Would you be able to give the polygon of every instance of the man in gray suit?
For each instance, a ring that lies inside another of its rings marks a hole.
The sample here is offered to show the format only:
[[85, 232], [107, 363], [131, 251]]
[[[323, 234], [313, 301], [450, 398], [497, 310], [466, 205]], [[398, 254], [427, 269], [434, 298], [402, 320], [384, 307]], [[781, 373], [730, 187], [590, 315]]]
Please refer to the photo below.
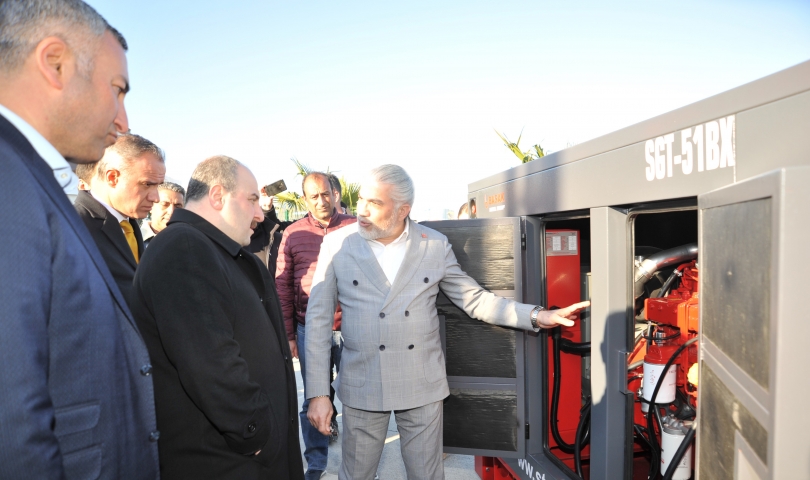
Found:
[[324, 434], [328, 434], [332, 412], [329, 396], [328, 364], [333, 313], [339, 301], [343, 311], [342, 331], [344, 342], [341, 369], [334, 387], [343, 404], [342, 462], [339, 473], [340, 480], [364, 480], [373, 478], [383, 449], [390, 413], [394, 411], [400, 435], [401, 449], [408, 477], [414, 479], [440, 479], [444, 477], [442, 458], [442, 400], [449, 395], [435, 301], [440, 289], [454, 303], [471, 317], [497, 325], [527, 330], [573, 325], [577, 312], [590, 304], [584, 302], [553, 311], [504, 299], [485, 290], [461, 270], [446, 237], [440, 233], [411, 221], [409, 215], [414, 199], [414, 184], [404, 169], [395, 165], [384, 165], [373, 170], [361, 187], [357, 209], [358, 219], [356, 226], [348, 226], [326, 236], [321, 248], [306, 315], [307, 396], [310, 400], [308, 420]]

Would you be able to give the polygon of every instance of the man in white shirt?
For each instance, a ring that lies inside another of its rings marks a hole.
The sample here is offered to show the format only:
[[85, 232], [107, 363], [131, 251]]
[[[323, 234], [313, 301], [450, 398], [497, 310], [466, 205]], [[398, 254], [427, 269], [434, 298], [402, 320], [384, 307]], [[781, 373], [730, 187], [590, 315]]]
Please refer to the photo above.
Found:
[[571, 326], [578, 311], [588, 306], [590, 302], [582, 302], [560, 310], [545, 311], [542, 307], [518, 303], [489, 293], [462, 271], [446, 237], [440, 233], [410, 220], [409, 215], [414, 199], [414, 185], [405, 170], [395, 165], [384, 165], [374, 169], [368, 179], [362, 182], [357, 207], [357, 226], [348, 226], [327, 235], [322, 244], [314, 277], [306, 317], [306, 383], [306, 396], [310, 401], [307, 419], [324, 434], [328, 434], [332, 412], [329, 400], [328, 364], [332, 315], [339, 302], [343, 312], [341, 328], [344, 342], [340, 371], [334, 385], [343, 406], [342, 462], [339, 473], [339, 479], [369, 480], [373, 478], [383, 449], [391, 412], [395, 413], [400, 439], [400, 446], [408, 477], [423, 480], [443, 478], [442, 451], [443, 399], [449, 395], [435, 300], [440, 290], [469, 316], [492, 324], [533, 331], [562, 325]]
[[115, 143], [106, 149], [104, 156], [97, 164], [95, 175], [91, 183], [91, 190], [79, 192], [74, 207], [95, 241], [120, 290], [128, 302], [137, 265], [144, 251], [144, 243], [137, 220], [145, 218], [159, 200], [158, 187], [164, 180], [165, 168], [163, 152], [152, 142], [138, 135], [127, 134], [119, 137]]
[[123, 102], [129, 87], [125, 39], [94, 10], [81, 0], [3, 0], [0, 4], [0, 161], [4, 169], [0, 179], [0, 204], [15, 206], [0, 210], [0, 326], [0, 347], [5, 365], [0, 371], [0, 478], [48, 478], [153, 479], [159, 476], [156, 422], [150, 357], [132, 316], [95, 243], [68, 199], [76, 195], [78, 182], [66, 159], [78, 164], [95, 163], [128, 125]]

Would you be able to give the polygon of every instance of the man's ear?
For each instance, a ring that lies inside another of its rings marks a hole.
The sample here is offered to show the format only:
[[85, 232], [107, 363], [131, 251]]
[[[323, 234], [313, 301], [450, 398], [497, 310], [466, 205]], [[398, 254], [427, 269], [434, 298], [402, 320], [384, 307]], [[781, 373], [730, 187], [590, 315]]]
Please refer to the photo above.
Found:
[[104, 175], [104, 179], [110, 188], [115, 188], [120, 179], [120, 171], [115, 169], [111, 169], [106, 171]]
[[411, 206], [408, 204], [403, 204], [403, 205], [399, 207], [399, 210], [397, 214], [399, 222], [400, 221], [401, 221], [408, 217], [408, 214], [409, 216], [411, 210]]
[[225, 193], [224, 189], [222, 185], [215, 185], [209, 189], [208, 198], [211, 206], [216, 210], [222, 210], [224, 207], [224, 197]]
[[50, 36], [40, 41], [35, 50], [35, 60], [38, 71], [49, 85], [53, 88], [61, 91], [65, 86], [66, 81], [75, 71], [76, 66], [75, 57], [66, 44], [61, 38], [54, 36]]

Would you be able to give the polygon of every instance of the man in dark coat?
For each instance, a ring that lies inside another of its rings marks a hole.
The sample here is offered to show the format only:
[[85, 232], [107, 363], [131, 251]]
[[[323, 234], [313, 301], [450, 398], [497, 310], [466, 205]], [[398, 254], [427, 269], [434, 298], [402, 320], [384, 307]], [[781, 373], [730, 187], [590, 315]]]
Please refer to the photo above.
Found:
[[123, 103], [128, 84], [125, 40], [95, 11], [81, 1], [45, 0], [3, 0], [0, 4], [0, 194], [0, 253], [0, 409], [0, 479], [157, 479], [158, 471], [157, 431], [148, 352], [130, 312], [97, 247], [68, 199], [76, 195], [78, 181], [66, 160], [81, 164], [98, 161], [119, 132], [129, 130]]
[[127, 134], [118, 137], [115, 143], [106, 149], [104, 156], [97, 164], [90, 191], [79, 191], [74, 207], [92, 236], [124, 297], [129, 302], [136, 267], [144, 250], [144, 242], [137, 220], [146, 217], [159, 200], [158, 187], [164, 180], [165, 170], [163, 152], [152, 142], [138, 135]]
[[197, 165], [187, 189], [186, 208], [175, 211], [167, 228], [150, 243], [134, 279], [132, 308], [153, 360], [157, 421], [161, 434], [159, 446], [162, 479], [302, 479], [303, 469], [298, 438], [297, 394], [291, 356], [272, 278], [257, 258], [243, 247], [249, 245], [252, 222], [262, 220], [257, 182], [249, 170], [232, 158], [217, 155]]

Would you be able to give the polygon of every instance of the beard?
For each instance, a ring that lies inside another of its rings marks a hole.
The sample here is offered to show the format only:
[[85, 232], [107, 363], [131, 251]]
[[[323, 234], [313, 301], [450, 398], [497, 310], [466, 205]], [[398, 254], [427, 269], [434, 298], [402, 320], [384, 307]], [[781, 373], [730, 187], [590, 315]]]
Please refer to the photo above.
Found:
[[358, 226], [358, 232], [363, 239], [370, 240], [375, 240], [386, 237], [391, 236], [397, 228], [397, 216], [398, 208], [396, 208], [392, 211], [392, 215], [378, 224], [373, 223], [369, 218], [360, 216], [363, 220], [371, 223], [371, 227], [367, 230]]

